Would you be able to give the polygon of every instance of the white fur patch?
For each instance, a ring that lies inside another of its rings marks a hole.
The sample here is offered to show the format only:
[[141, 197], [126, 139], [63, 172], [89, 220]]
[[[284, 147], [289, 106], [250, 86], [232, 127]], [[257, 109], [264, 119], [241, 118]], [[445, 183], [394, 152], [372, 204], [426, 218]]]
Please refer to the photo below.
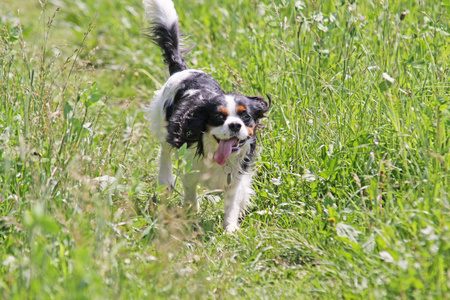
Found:
[[[196, 89], [190, 89], [192, 90], [188, 90], [184, 92], [183, 96], [190, 97], [200, 92], [200, 90]], [[201, 95], [200, 96], [201, 98]]]
[[147, 19], [151, 22], [157, 22], [165, 25], [168, 27], [173, 24], [178, 22], [178, 16], [174, 7], [174, 3], [170, 0], [143, 0], [143, 4], [145, 9], [145, 15]]
[[225, 99], [227, 104], [227, 108], [230, 116], [237, 116], [236, 113], [236, 103], [234, 97], [231, 95], [225, 95]]

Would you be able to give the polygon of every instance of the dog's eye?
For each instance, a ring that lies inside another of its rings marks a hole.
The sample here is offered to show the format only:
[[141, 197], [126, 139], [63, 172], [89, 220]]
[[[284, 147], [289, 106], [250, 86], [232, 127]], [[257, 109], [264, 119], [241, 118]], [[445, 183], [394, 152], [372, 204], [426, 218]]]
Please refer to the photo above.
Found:
[[226, 119], [226, 115], [220, 112], [218, 112], [215, 114], [215, 118], [219, 120], [224, 120]]
[[249, 122], [251, 119], [250, 115], [246, 112], [245, 111], [239, 114], [241, 118], [244, 122]]

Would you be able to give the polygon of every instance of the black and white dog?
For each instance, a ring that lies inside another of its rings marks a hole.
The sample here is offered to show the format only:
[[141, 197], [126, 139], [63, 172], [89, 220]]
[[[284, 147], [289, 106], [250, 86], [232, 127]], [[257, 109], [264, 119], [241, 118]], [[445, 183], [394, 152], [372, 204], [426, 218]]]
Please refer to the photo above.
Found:
[[172, 153], [186, 143], [193, 160], [193, 169], [197, 171], [181, 177], [184, 188], [184, 204], [198, 211], [197, 184], [213, 190], [224, 190], [225, 210], [224, 229], [228, 232], [233, 232], [239, 228], [239, 217], [249, 203], [253, 191], [251, 185], [253, 159], [256, 153], [256, 131], [260, 120], [270, 107], [263, 97], [251, 97], [238, 94], [229, 94], [224, 92], [219, 85], [211, 76], [200, 70], [189, 69], [183, 58], [183, 51], [180, 46], [180, 37], [177, 14], [172, 0], [143, 0], [146, 16], [151, 25], [148, 36], [161, 48], [171, 76], [160, 90], [155, 92], [154, 98], [146, 110], [153, 134], [161, 143], [160, 168], [158, 179], [160, 185], [166, 185], [170, 191], [174, 184], [172, 169]]

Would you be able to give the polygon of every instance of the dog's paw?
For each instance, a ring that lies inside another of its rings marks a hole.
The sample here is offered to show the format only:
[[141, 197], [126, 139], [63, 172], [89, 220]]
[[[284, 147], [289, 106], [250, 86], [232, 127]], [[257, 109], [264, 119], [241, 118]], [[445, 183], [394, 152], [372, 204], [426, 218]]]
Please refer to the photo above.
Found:
[[173, 189], [174, 185], [174, 183], [173, 178], [162, 178], [158, 177], [155, 183], [156, 186], [166, 186], [166, 188], [162, 191], [166, 193], [171, 193]]
[[230, 224], [226, 226], [225, 227], [225, 234], [233, 234], [240, 230], [239, 226], [236, 224]]

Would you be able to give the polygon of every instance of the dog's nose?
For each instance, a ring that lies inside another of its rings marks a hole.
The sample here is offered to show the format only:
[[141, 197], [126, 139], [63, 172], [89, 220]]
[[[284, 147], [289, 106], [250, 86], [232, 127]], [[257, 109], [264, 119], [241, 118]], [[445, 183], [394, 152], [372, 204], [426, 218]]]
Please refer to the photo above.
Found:
[[231, 123], [228, 125], [230, 130], [233, 132], [237, 132], [241, 129], [242, 125], [239, 123]]

